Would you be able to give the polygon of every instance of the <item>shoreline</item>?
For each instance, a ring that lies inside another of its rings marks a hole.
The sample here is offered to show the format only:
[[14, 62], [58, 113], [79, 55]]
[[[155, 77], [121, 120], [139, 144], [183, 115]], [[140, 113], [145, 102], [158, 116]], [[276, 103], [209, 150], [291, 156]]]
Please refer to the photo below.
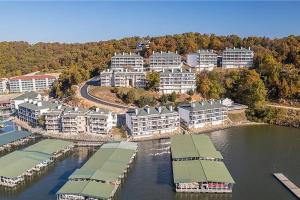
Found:
[[111, 134], [107, 135], [95, 135], [84, 133], [86, 134], [72, 134], [66, 135], [62, 133], [46, 133], [44, 130], [40, 129], [34, 128], [16, 118], [15, 117], [12, 121], [17, 125], [24, 129], [33, 133], [38, 134], [45, 137], [60, 139], [67, 140], [89, 142], [111, 142], [125, 140], [134, 142], [151, 141], [151, 140], [168, 139], [174, 135], [183, 134], [183, 131], [185, 131], [189, 134], [204, 134], [209, 132], [222, 130], [234, 127], [250, 126], [261, 125], [267, 125], [267, 123], [262, 123], [249, 121], [245, 122], [238, 123], [234, 123], [218, 125], [213, 127], [205, 127], [197, 129], [191, 130], [186, 130], [181, 128], [181, 129], [173, 132], [158, 134], [137, 138], [132, 137], [130, 136], [126, 138], [127, 139], [123, 138], [116, 137]]

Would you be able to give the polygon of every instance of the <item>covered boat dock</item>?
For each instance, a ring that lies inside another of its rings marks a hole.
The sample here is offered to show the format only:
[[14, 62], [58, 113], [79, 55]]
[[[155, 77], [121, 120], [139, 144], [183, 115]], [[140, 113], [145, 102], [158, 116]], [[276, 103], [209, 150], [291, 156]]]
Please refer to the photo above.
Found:
[[51, 139], [47, 139], [42, 141], [28, 147], [22, 150], [15, 151], [0, 158], [0, 185], [8, 187], [15, 187], [25, 181], [25, 177], [30, 177], [35, 173], [40, 171], [45, 167], [52, 163], [57, 158], [67, 152], [71, 150], [75, 145], [71, 142], [60, 140]]
[[0, 152], [11, 148], [16, 146], [23, 145], [34, 139], [35, 137], [31, 132], [25, 131], [13, 131], [1, 134], [0, 135]]
[[[80, 169], [75, 170], [73, 174], [69, 177], [69, 181], [57, 192], [57, 199], [62, 200], [69, 200], [96, 199], [100, 200], [105, 199], [105, 200], [110, 199], [113, 197], [122, 180], [127, 172], [136, 155], [137, 149], [137, 144], [135, 143], [122, 141], [117, 143], [107, 143], [102, 146]], [[80, 187], [79, 190], [76, 186]], [[83, 192], [78, 192], [81, 190]]]
[[173, 178], [175, 186], [176, 192], [189, 192], [212, 193], [231, 193], [234, 183], [234, 181], [226, 167], [224, 163], [222, 162], [223, 158], [220, 152], [216, 150], [213, 144], [208, 136], [204, 135], [179, 135], [171, 137], [171, 150], [173, 173]]

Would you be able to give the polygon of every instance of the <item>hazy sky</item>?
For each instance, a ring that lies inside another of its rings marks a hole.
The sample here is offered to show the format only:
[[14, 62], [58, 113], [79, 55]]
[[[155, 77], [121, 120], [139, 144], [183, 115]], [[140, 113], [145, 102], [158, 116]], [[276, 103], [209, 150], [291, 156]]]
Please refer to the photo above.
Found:
[[300, 2], [229, 2], [187, 2], [179, 1], [173, 2], [169, 1], [163, 2], [158, 1], [154, 2], [137, 2], [133, 1], [129, 2], [68, 2], [0, 2], [0, 41], [10, 41], [21, 40], [35, 43], [40, 41], [47, 42], [83, 42], [116, 39], [129, 36], [153, 36], [189, 32], [212, 33], [220, 35], [236, 34], [242, 36], [248, 36], [252, 35], [272, 37], [279, 37], [291, 35], [300, 35]]

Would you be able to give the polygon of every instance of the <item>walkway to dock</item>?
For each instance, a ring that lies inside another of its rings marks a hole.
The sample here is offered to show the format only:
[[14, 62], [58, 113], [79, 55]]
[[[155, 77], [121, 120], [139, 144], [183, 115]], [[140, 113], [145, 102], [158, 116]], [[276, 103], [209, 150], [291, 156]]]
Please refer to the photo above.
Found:
[[273, 173], [274, 177], [275, 177], [287, 188], [298, 198], [300, 199], [300, 188], [290, 181], [286, 176], [281, 173]]

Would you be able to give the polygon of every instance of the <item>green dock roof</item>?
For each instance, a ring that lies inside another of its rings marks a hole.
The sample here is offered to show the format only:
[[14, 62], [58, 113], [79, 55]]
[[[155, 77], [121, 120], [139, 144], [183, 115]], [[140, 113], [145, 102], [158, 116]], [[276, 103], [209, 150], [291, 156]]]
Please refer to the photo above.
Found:
[[177, 135], [172, 137], [171, 138], [171, 146], [172, 158], [175, 159], [182, 158], [197, 157], [208, 158], [223, 159], [223, 158], [220, 152], [216, 150], [213, 144], [208, 136], [204, 135]]
[[81, 168], [76, 170], [69, 178], [72, 179], [78, 179], [82, 178], [95, 180], [106, 181], [116, 181], [122, 175], [134, 153], [137, 147], [135, 143], [122, 142], [120, 143], [109, 143], [100, 148]]
[[86, 197], [96, 198], [103, 199], [107, 199], [112, 198], [114, 194], [116, 189], [115, 186], [108, 184], [92, 181], [68, 181], [57, 193], [57, 194], [61, 194], [80, 195]]
[[173, 168], [173, 175], [174, 183], [181, 183], [202, 182], [215, 182], [230, 183], [234, 183], [234, 181], [226, 167], [223, 162], [216, 161], [200, 160], [191, 160], [187, 161], [174, 161], [172, 162]]
[[0, 158], [0, 176], [10, 178], [15, 178], [21, 175], [38, 164], [48, 160], [53, 153], [64, 148], [68, 146], [73, 143], [69, 142], [60, 140], [47, 139], [40, 142], [30, 146], [22, 150], [15, 151]]
[[32, 135], [32, 133], [27, 131], [12, 131], [14, 132], [9, 132], [1, 134], [0, 137], [0, 146], [5, 145], [18, 140], [28, 137], [31, 135]]

